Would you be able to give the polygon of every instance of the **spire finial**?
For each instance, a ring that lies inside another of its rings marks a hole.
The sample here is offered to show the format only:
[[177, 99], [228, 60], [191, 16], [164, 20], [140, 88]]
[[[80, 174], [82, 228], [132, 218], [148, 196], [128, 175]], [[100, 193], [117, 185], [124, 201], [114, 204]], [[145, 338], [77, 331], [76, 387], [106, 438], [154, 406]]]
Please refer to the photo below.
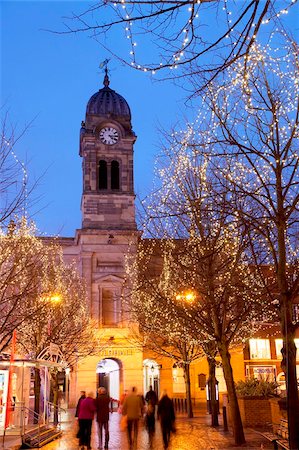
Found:
[[110, 81], [108, 76], [108, 72], [107, 65], [105, 69], [105, 74], [103, 83], [105, 87], [108, 87], [110, 83]]
[[106, 59], [102, 62], [101, 62], [99, 66], [101, 69], [105, 67], [105, 74], [103, 83], [105, 87], [108, 87], [110, 83], [110, 81], [108, 75], [108, 65], [109, 59]]

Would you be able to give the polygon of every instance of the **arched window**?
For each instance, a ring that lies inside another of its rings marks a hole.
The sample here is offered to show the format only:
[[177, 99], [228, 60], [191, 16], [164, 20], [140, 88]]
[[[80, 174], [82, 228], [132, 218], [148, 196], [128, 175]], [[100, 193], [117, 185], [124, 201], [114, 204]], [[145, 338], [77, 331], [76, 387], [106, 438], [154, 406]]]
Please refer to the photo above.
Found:
[[114, 190], [118, 190], [119, 188], [119, 163], [116, 161], [112, 161], [111, 164], [111, 189]]
[[99, 163], [99, 189], [107, 189], [107, 162], [103, 160], [100, 160]]

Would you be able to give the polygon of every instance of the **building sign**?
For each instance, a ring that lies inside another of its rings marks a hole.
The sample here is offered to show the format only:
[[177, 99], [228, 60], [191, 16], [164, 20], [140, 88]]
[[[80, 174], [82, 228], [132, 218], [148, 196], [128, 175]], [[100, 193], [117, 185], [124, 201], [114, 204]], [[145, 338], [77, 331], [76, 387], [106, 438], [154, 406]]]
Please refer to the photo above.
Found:
[[0, 370], [0, 428], [4, 428], [5, 423], [6, 409], [7, 394], [8, 384], [8, 370]]
[[107, 348], [109, 349], [102, 350], [100, 353], [101, 356], [110, 357], [131, 356], [132, 354], [133, 356], [134, 350], [132, 349], [123, 349], [111, 348]]

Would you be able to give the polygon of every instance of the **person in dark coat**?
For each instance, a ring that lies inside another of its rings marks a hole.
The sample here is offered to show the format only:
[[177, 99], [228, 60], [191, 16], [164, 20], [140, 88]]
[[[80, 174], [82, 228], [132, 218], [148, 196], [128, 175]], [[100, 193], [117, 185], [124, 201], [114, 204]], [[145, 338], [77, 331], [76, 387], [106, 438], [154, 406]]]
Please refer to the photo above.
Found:
[[150, 403], [154, 408], [158, 402], [158, 400], [156, 392], [153, 390], [151, 384], [149, 387], [149, 391], [146, 393], [145, 400], [147, 403], [148, 404]]
[[82, 400], [86, 398], [86, 392], [84, 391], [80, 391], [80, 397], [77, 404], [76, 408], [75, 417], [78, 417], [79, 410], [80, 406], [80, 404], [82, 401]]
[[98, 390], [98, 396], [95, 400], [96, 412], [96, 416], [98, 424], [99, 447], [97, 448], [101, 449], [103, 444], [103, 428], [105, 435], [105, 441], [104, 448], [108, 450], [109, 434], [109, 420], [110, 404], [111, 400], [106, 391], [105, 387], [100, 387]]
[[153, 438], [155, 431], [155, 414], [156, 406], [158, 402], [157, 394], [156, 393], [152, 388], [152, 386], [149, 386], [149, 390], [146, 394], [145, 399], [147, 406], [145, 420], [146, 429], [147, 429], [149, 437], [149, 445], [151, 449], [152, 447], [153, 442]]
[[168, 396], [166, 391], [164, 391], [158, 403], [158, 410], [157, 414], [160, 421], [164, 445], [164, 449], [168, 449], [171, 431], [174, 431], [175, 427], [174, 425], [175, 419], [175, 414], [173, 405], [172, 401]]
[[92, 392], [88, 393], [86, 398], [81, 401], [78, 414], [79, 424], [79, 446], [81, 446], [81, 450], [84, 450], [84, 446], [87, 446], [87, 450], [91, 450], [91, 434], [92, 422], [94, 417], [95, 409], [96, 411], [95, 402]]

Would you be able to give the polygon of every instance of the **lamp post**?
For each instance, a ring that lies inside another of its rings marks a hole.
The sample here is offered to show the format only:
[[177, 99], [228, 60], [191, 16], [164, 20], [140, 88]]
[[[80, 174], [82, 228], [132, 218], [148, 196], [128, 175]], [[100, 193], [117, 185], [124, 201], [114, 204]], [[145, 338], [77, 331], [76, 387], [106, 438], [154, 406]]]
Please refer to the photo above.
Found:
[[[215, 359], [208, 357], [209, 371], [209, 376], [207, 386], [207, 403], [209, 407], [209, 411], [211, 414], [212, 422], [212, 426], [218, 426], [218, 408], [219, 408], [217, 400], [218, 393], [217, 390], [218, 389], [217, 385], [218, 383], [215, 376]], [[195, 302], [200, 301], [201, 299], [200, 295], [192, 289], [188, 289], [188, 290], [177, 293], [175, 297], [177, 301], [181, 301], [188, 305], [192, 306], [196, 306]], [[185, 373], [186, 376], [186, 370]]]
[[[186, 387], [187, 407], [188, 417], [192, 419], [193, 415], [191, 397], [191, 393], [190, 370], [190, 363], [188, 353], [187, 346], [186, 343], [182, 353], [183, 359], [183, 365], [184, 375]], [[185, 290], [187, 291], [182, 291], [175, 296], [176, 301], [184, 303], [191, 306], [196, 300], [197, 296], [196, 292], [191, 289]]]
[[65, 392], [66, 408], [68, 408], [69, 404], [69, 378], [71, 369], [68, 366], [65, 370]]

